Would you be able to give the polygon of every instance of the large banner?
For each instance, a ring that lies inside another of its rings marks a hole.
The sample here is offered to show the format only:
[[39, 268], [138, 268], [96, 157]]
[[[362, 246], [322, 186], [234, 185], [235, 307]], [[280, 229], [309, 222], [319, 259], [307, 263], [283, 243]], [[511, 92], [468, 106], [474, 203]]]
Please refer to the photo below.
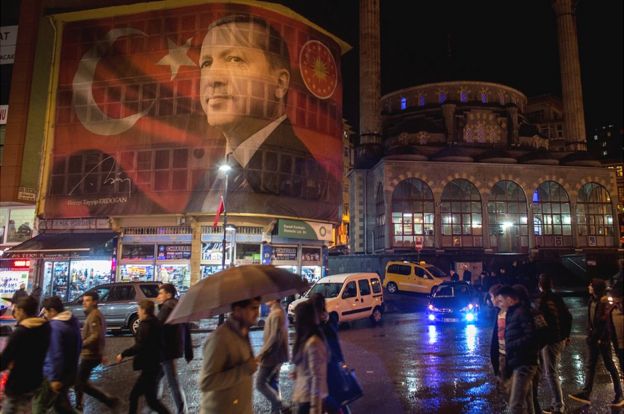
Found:
[[[342, 176], [342, 90], [340, 72], [341, 42], [311, 25], [295, 14], [257, 7], [250, 3], [213, 3], [103, 18], [68, 22], [63, 27], [55, 111], [52, 157], [44, 213], [47, 218], [172, 213], [215, 213], [224, 192], [228, 213], [262, 214], [338, 221]], [[226, 162], [230, 167], [225, 191], [226, 174], [218, 168]]]

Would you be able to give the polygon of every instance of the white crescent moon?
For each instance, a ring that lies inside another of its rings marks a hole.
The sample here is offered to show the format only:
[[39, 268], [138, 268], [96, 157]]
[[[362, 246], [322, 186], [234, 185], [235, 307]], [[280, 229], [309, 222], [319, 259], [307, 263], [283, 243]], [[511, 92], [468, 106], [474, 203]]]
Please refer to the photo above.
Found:
[[148, 113], [152, 106], [153, 101], [149, 107], [140, 112], [124, 118], [110, 118], [100, 110], [93, 96], [92, 86], [97, 65], [101, 57], [100, 50], [111, 47], [120, 36], [137, 35], [147, 36], [144, 32], [131, 28], [110, 29], [103, 41], [99, 42], [91, 49], [84, 54], [80, 61], [72, 83], [72, 106], [83, 126], [92, 133], [100, 135], [117, 135], [130, 129], [137, 121]]

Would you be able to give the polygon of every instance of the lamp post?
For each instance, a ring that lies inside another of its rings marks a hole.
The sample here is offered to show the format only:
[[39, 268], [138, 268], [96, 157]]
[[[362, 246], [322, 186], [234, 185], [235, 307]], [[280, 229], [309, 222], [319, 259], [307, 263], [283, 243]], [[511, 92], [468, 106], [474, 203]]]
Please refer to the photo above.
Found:
[[[227, 201], [228, 189], [229, 173], [233, 168], [228, 164], [229, 158], [226, 154], [226, 159], [224, 163], [218, 167], [219, 172], [224, 173], [224, 181], [223, 204], [223, 230], [222, 253], [222, 271], [225, 270], [226, 255], [227, 233]], [[219, 325], [223, 324], [224, 320], [224, 313], [219, 315], [218, 323]]]

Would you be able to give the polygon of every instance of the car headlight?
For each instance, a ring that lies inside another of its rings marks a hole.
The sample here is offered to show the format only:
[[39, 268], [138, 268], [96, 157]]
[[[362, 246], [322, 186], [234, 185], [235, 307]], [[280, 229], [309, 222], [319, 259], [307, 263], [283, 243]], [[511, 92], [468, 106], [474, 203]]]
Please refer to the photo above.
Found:
[[475, 315], [472, 313], [467, 313], [465, 316], [465, 320], [468, 322], [473, 322], [475, 319]]
[[430, 304], [429, 303], [428, 308], [431, 311], [438, 311], [438, 310], [434, 305]]

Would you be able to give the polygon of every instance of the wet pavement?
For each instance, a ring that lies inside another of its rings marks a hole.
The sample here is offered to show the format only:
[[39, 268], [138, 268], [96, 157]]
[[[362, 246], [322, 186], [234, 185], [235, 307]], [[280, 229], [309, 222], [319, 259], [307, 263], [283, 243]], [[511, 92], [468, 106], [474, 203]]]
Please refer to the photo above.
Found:
[[[365, 392], [364, 397], [352, 404], [352, 412], [356, 413], [503, 413], [506, 406], [497, 391], [489, 360], [490, 324], [483, 318], [476, 326], [457, 323], [438, 325], [430, 324], [423, 315], [426, 299], [418, 297], [404, 297], [392, 301], [390, 308], [397, 313], [387, 313], [383, 325], [372, 328], [366, 320], [342, 329], [339, 333], [347, 363], [355, 370]], [[564, 352], [561, 373], [564, 395], [579, 390], [583, 381], [585, 304], [582, 298], [565, 298], [575, 316], [571, 344]], [[129, 362], [100, 368], [95, 374], [94, 382], [108, 392], [124, 399], [123, 411], [127, 409], [126, 399], [136, 377]], [[611, 409], [607, 404], [613, 397], [613, 391], [607, 371], [599, 364], [591, 406], [583, 406], [566, 398], [567, 413], [624, 413], [623, 409]], [[198, 413], [200, 396], [197, 384], [201, 362], [201, 346], [208, 333], [195, 333], [193, 337], [196, 359], [189, 364], [181, 359], [178, 365], [181, 381], [187, 396], [191, 413]], [[108, 359], [112, 361], [115, 354], [132, 344], [133, 338], [126, 336], [108, 338], [107, 349]], [[293, 366], [284, 365], [281, 375], [283, 399], [290, 400], [293, 386], [287, 376]], [[92, 414], [107, 413], [106, 408], [87, 396], [84, 413]], [[270, 413], [269, 406], [262, 396], [254, 392], [254, 412], [259, 413]], [[254, 349], [258, 351], [262, 340], [262, 331], [253, 331], [251, 337]], [[544, 408], [548, 406], [549, 390], [544, 382], [541, 387], [540, 399]], [[165, 392], [165, 402], [172, 407], [168, 392]]]

